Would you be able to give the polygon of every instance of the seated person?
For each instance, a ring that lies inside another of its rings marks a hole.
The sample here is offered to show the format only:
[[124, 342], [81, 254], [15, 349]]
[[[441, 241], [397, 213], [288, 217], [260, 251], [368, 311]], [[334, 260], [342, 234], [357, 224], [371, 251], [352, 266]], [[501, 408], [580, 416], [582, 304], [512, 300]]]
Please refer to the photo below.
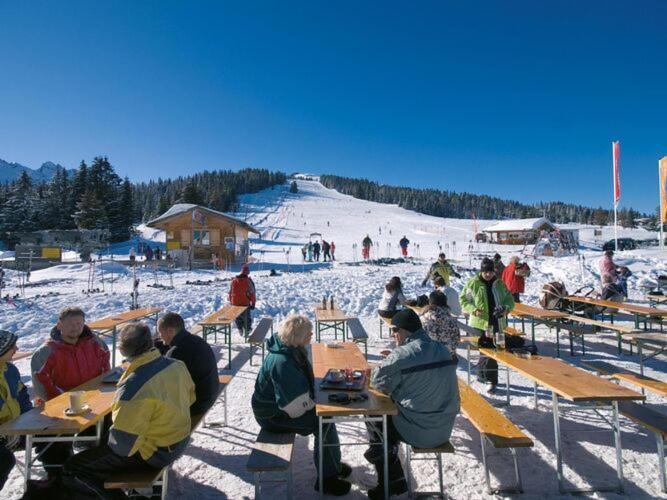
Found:
[[124, 497], [121, 491], [104, 489], [104, 482], [109, 476], [120, 471], [147, 468], [159, 470], [175, 461], [186, 449], [191, 429], [190, 406], [195, 400], [194, 385], [185, 365], [180, 361], [163, 357], [153, 346], [153, 341], [149, 327], [142, 323], [131, 323], [121, 328], [119, 350], [127, 358], [129, 365], [119, 380], [112, 408], [112, 425], [107, 442], [96, 448], [84, 451], [70, 458], [65, 464], [63, 472], [63, 481], [67, 494], [72, 498], [93, 498], [108, 499]]
[[407, 300], [403, 294], [401, 281], [399, 277], [392, 277], [386, 285], [378, 308], [378, 313], [381, 317], [390, 318], [397, 312], [397, 305], [400, 304], [404, 306], [406, 305]]
[[441, 276], [437, 276], [434, 280], [435, 289], [441, 292], [446, 296], [447, 302], [448, 307], [451, 315], [456, 317], [461, 316], [462, 312], [461, 306], [459, 300], [459, 295], [454, 288], [446, 284], [445, 280]]
[[182, 361], [186, 366], [195, 385], [196, 399], [190, 409], [191, 415], [199, 415], [204, 413], [215, 403], [219, 389], [219, 378], [216, 357], [210, 346], [202, 338], [191, 334], [187, 331], [182, 317], [175, 313], [167, 312], [158, 319], [157, 328], [161, 341], [156, 341], [155, 345], [165, 357]]
[[[312, 324], [306, 316], [291, 315], [281, 325], [278, 333], [267, 340], [268, 351], [257, 378], [251, 402], [254, 415], [260, 427], [274, 433], [297, 433], [304, 436], [315, 434], [314, 452], [314, 462], [317, 471], [319, 464], [318, 431], [318, 419], [315, 412], [314, 375], [305, 347], [310, 343], [312, 336]], [[338, 435], [334, 424], [328, 423], [323, 425], [323, 442], [325, 446], [323, 458], [323, 494], [341, 496], [347, 494], [351, 487], [350, 483], [342, 479], [351, 473], [351, 468], [346, 464], [341, 463], [341, 458]], [[315, 490], [319, 491], [319, 477], [314, 484]]]
[[[79, 307], [67, 307], [60, 312], [57, 324], [51, 331], [50, 338], [32, 355], [31, 364], [33, 390], [37, 404], [49, 400], [96, 377], [110, 369], [110, 354], [106, 345], [85, 323], [85, 313]], [[59, 476], [62, 464], [72, 453], [72, 443], [61, 442], [49, 444], [44, 443], [36, 445], [36, 452], [43, 452], [40, 458], [46, 469], [49, 479], [53, 480]], [[94, 427], [87, 431], [93, 436], [95, 431]]]
[[460, 337], [460, 332], [457, 320], [450, 315], [450, 311], [448, 307], [448, 300], [444, 293], [436, 290], [429, 295], [429, 304], [422, 313], [420, 318], [424, 329], [431, 339], [441, 343], [447, 347], [452, 355], [453, 359], [456, 359], [456, 351]]
[[[5, 330], [0, 330], [0, 425], [15, 419], [17, 416], [30, 410], [32, 406], [27, 389], [22, 382], [18, 369], [10, 361], [17, 350], [16, 345], [17, 335]], [[3, 488], [10, 472], [16, 463], [12, 450], [19, 442], [19, 436], [0, 436], [0, 492]]]
[[[389, 495], [400, 495], [408, 489], [398, 455], [399, 445], [401, 441], [420, 448], [428, 448], [440, 446], [449, 440], [456, 416], [459, 412], [460, 402], [455, 363], [448, 348], [441, 343], [432, 340], [423, 329], [418, 316], [410, 308], [396, 313], [392, 319], [392, 334], [397, 346], [372, 373], [371, 383], [378, 390], [390, 396], [398, 408], [398, 415], [388, 417], [387, 427], [389, 452]], [[384, 479], [382, 436], [382, 424], [375, 422], [366, 422], [371, 445], [364, 455], [367, 460], [375, 466], [378, 476], [378, 485], [367, 492], [371, 500], [384, 498]]]
[[609, 274], [605, 274], [602, 278], [602, 289], [599, 297], [603, 300], [607, 300], [617, 302], [623, 302], [625, 298], [622, 287], [615, 282], [615, 277]]

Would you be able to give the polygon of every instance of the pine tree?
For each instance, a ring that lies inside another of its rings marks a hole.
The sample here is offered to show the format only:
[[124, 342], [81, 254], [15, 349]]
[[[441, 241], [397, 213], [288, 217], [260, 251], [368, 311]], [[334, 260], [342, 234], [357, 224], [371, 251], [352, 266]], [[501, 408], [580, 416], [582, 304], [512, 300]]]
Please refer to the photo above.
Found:
[[290, 190], [289, 188], [290, 193], [294, 193], [294, 194], [298, 193], [298, 189], [297, 182], [294, 180], [293, 180], [290, 185]]
[[103, 205], [92, 188], [85, 191], [81, 200], [77, 205], [77, 211], [73, 216], [78, 229], [108, 229], [109, 222]]
[[[32, 182], [27, 173], [23, 171], [18, 179], [11, 187], [4, 205], [0, 211], [0, 233], [30, 231], [35, 229], [35, 194], [32, 188]], [[12, 241], [14, 238], [5, 238]]]
[[179, 200], [182, 203], [187, 203], [199, 205], [203, 205], [204, 203], [202, 196], [198, 190], [196, 185], [194, 179], [190, 178], [184, 187]]

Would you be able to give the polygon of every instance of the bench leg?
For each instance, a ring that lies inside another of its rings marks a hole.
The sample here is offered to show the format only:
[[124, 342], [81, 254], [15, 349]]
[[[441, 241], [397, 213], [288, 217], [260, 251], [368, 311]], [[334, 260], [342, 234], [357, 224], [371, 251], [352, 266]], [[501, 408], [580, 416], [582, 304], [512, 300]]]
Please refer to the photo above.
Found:
[[254, 475], [254, 482], [255, 498], [256, 500], [260, 499], [261, 487], [261, 473], [259, 472], [255, 472]]
[[413, 497], [413, 493], [411, 465], [411, 446], [405, 442], [406, 454], [406, 475], [408, 490], [408, 497], [411, 498]]
[[488, 467], [485, 443], [486, 439], [484, 435], [480, 433], [480, 438], [485, 476], [485, 480], [488, 494], [495, 495], [501, 493], [523, 493], [523, 490], [518, 461], [517, 451], [514, 447], [509, 449], [512, 455], [515, 475], [515, 485], [508, 487], [504, 487], [500, 484], [495, 489], [491, 485], [490, 471]]
[[523, 490], [521, 478], [520, 471], [518, 463], [517, 451], [515, 448], [511, 448], [510, 451], [512, 454], [514, 463], [516, 483], [515, 487], [517, 492], [523, 493]]
[[161, 498], [161, 500], [166, 500], [167, 496], [168, 485], [168, 481], [169, 467], [165, 467], [163, 470], [162, 477]]
[[470, 355], [471, 351], [469, 343], [466, 343], [466, 351], [468, 364], [467, 377], [467, 384], [470, 385], [471, 383], [471, 360]]
[[655, 433], [657, 445], [658, 460], [659, 468], [659, 474], [661, 486], [661, 490], [663, 493], [667, 493], [667, 480], [665, 474], [665, 464], [664, 443], [663, 436], [659, 433]]
[[538, 386], [536, 382], [534, 382], [534, 389], [533, 393], [534, 401], [534, 409], [538, 410], [538, 394], [537, 390]]
[[290, 500], [293, 498], [293, 491], [292, 472], [292, 468], [290, 463], [290, 466], [287, 472], [286, 471], [287, 476], [286, 495], [287, 499]]
[[439, 486], [439, 490], [442, 495], [443, 499], [444, 497], [444, 486], [443, 473], [442, 454], [440, 453], [436, 453], [437, 460], [438, 464]]
[[490, 475], [487, 462], [487, 458], [486, 454], [485, 443], [486, 438], [480, 433], [480, 439], [482, 455], [485, 478], [487, 493], [491, 495], [493, 491], [491, 487]]
[[253, 362], [252, 364], [253, 358], [253, 349], [254, 345], [253, 344], [249, 344], [250, 352], [250, 361], [249, 359], [250, 366], [253, 366]]

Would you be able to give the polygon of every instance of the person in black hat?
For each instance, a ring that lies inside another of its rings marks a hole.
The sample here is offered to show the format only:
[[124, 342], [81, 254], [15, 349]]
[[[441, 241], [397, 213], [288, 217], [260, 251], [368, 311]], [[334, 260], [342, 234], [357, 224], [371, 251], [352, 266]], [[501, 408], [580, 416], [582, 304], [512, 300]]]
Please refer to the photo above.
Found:
[[[408, 490], [398, 453], [399, 445], [401, 441], [420, 448], [432, 448], [443, 444], [449, 440], [456, 416], [461, 406], [456, 375], [456, 363], [452, 358], [452, 354], [446, 346], [431, 339], [424, 330], [417, 314], [409, 308], [396, 312], [391, 321], [391, 330], [397, 346], [372, 373], [371, 382], [374, 387], [391, 397], [397, 407], [398, 415], [387, 417], [387, 426], [389, 454], [389, 495], [399, 495]], [[378, 476], [378, 485], [367, 492], [370, 499], [384, 498], [384, 474], [382, 444], [382, 426], [376, 422], [366, 422], [371, 446], [364, 454], [365, 458], [375, 466]]]
[[[27, 389], [22, 381], [18, 370], [10, 361], [17, 350], [16, 345], [17, 335], [5, 330], [0, 330], [0, 396], [0, 425], [15, 419], [17, 416], [30, 410], [32, 406]], [[16, 462], [12, 449], [19, 443], [18, 436], [0, 436], [0, 490], [2, 490], [9, 474]]]

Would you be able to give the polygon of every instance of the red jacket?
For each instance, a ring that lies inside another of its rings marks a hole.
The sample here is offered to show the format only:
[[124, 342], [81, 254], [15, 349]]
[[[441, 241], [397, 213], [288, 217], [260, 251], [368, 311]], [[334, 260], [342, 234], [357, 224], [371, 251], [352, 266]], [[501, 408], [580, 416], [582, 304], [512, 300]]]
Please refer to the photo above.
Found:
[[[516, 274], [517, 267], [515, 263], [511, 262], [504, 270], [502, 275], [502, 279], [511, 294], [523, 293], [525, 289], [525, 278]], [[528, 265], [524, 263], [518, 269], [529, 271]]]
[[254, 306], [256, 301], [255, 286], [252, 280], [247, 275], [241, 274], [232, 279], [231, 286], [228, 296], [230, 303], [236, 306]]
[[31, 363], [33, 386], [37, 397], [45, 400], [49, 400], [90, 380], [110, 369], [110, 354], [106, 345], [92, 332], [88, 326], [84, 326], [84, 330], [76, 344], [72, 345], [62, 340], [58, 329], [54, 328], [51, 332], [51, 338], [47, 341], [33, 354]]

